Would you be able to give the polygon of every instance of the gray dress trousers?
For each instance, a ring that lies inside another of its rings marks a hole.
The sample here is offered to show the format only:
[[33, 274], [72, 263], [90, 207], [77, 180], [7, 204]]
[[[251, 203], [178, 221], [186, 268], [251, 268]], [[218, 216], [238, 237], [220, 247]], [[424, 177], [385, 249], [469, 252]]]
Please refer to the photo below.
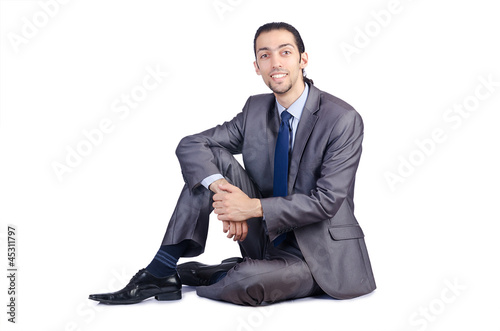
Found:
[[[255, 306], [265, 303], [269, 303], [321, 294], [321, 290], [314, 280], [297, 244], [293, 232], [289, 232], [286, 239], [276, 247], [271, 243], [267, 234], [265, 222], [262, 218], [248, 219], [249, 232], [245, 240], [238, 243], [244, 260], [228, 272], [226, 277], [213, 285], [197, 287], [196, 291], [199, 296], [238, 304]], [[213, 211], [212, 202], [213, 193], [201, 185], [191, 191], [186, 184], [182, 190], [175, 209], [167, 228], [162, 245], [169, 245], [176, 244], [184, 240], [189, 240], [189, 244], [183, 256], [191, 257], [203, 254], [207, 237], [209, 224], [209, 215]], [[217, 166], [221, 173], [229, 182], [238, 187], [251, 198], [261, 198], [260, 192], [238, 162], [229, 152], [222, 148], [212, 147], [211, 149]]]

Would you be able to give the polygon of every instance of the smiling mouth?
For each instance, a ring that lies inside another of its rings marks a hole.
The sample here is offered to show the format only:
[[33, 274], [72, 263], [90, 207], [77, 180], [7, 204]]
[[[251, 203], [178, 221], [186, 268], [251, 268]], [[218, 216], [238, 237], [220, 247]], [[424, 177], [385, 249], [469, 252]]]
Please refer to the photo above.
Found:
[[289, 74], [283, 73], [278, 73], [271, 75], [271, 78], [276, 79], [278, 79], [286, 77]]

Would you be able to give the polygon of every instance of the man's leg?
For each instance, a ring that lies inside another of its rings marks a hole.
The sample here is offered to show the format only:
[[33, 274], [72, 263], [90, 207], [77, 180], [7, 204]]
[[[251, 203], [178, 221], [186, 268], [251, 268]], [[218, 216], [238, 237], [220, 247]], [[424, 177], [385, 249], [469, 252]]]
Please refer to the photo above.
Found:
[[[180, 299], [181, 284], [175, 269], [180, 256], [190, 257], [203, 253], [208, 232], [209, 216], [213, 209], [212, 204], [212, 192], [201, 186], [192, 191], [184, 186], [166, 232], [160, 249], [148, 267], [139, 271], [124, 289], [111, 293], [90, 295], [90, 299], [110, 304], [136, 303], [153, 296], [159, 300], [169, 300]], [[217, 165], [221, 173], [229, 182], [238, 187], [250, 197], [259, 197], [259, 192], [244, 170], [234, 157], [222, 148], [211, 148]], [[261, 258], [265, 250], [266, 238], [262, 220], [258, 219], [247, 220], [250, 229], [244, 244], [240, 245], [242, 255], [254, 258]]]
[[[174, 274], [178, 260], [181, 256], [188, 257], [197, 256], [204, 252], [209, 224], [209, 216], [213, 209], [212, 204], [212, 192], [201, 185], [191, 192], [186, 184], [182, 190], [163, 240], [162, 245], [151, 263], [146, 269], [157, 277], [163, 277]], [[228, 152], [221, 148], [212, 148], [217, 165], [224, 177], [234, 185], [238, 187], [250, 197], [260, 197], [260, 193], [236, 159]], [[246, 240], [240, 243], [240, 248], [242, 255], [262, 260], [266, 242], [264, 226], [261, 219], [252, 219], [247, 221], [249, 232]]]
[[216, 300], [220, 300], [242, 305], [258, 306], [264, 302], [269, 303], [298, 298], [306, 297], [320, 294], [321, 290], [314, 280], [306, 263], [301, 257], [276, 247], [269, 247], [268, 253], [265, 260], [261, 260], [246, 258], [232, 269], [227, 272], [227, 275], [218, 282], [209, 286], [200, 286], [196, 288], [198, 295]]
[[[185, 250], [181, 256], [186, 257], [193, 257], [199, 255], [204, 252], [209, 224], [209, 216], [213, 209], [212, 204], [213, 193], [201, 185], [193, 191], [184, 186], [168, 226], [161, 245], [176, 245], [186, 240], [188, 244]], [[211, 149], [214, 155], [216, 164], [222, 175], [232, 184], [238, 187], [251, 198], [260, 198], [260, 193], [245, 171], [232, 154], [221, 148], [213, 147]], [[247, 221], [249, 228], [247, 237], [243, 242], [239, 242], [242, 255], [257, 259], [262, 259], [267, 244], [265, 231], [265, 227], [261, 218], [257, 219], [251, 219]]]

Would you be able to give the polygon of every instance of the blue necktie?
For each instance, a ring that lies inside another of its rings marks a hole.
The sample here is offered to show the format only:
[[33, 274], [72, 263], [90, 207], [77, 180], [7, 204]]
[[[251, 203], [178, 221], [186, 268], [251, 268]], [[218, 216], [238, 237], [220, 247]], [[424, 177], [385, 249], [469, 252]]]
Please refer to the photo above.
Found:
[[[278, 197], [287, 195], [289, 161], [291, 148], [291, 136], [292, 138], [290, 123], [290, 119], [293, 116], [285, 110], [281, 114], [281, 122], [277, 139], [275, 152], [274, 167], [273, 196]], [[274, 241], [274, 246], [278, 246], [286, 237], [286, 232], [277, 237]]]

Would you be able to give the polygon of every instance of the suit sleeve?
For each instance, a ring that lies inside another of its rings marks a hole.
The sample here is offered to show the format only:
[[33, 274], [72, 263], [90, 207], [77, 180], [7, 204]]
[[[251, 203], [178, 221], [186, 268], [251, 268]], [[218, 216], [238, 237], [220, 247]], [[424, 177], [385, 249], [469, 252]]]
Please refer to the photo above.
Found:
[[328, 139], [321, 166], [321, 171], [316, 183], [316, 187], [309, 192], [295, 193], [285, 197], [273, 197], [261, 199], [262, 206], [271, 240], [275, 239], [279, 234], [293, 230], [309, 224], [333, 218], [347, 196], [351, 194], [354, 186], [355, 176], [361, 154], [363, 134], [363, 123], [361, 118], [355, 110], [350, 110], [341, 116], [333, 126]]
[[182, 139], [177, 147], [176, 152], [181, 168], [184, 179], [190, 189], [192, 190], [198, 187], [203, 179], [211, 175], [220, 173], [219, 169], [216, 167], [211, 147], [221, 147], [233, 154], [237, 154], [241, 153], [243, 138], [243, 132], [245, 117], [245, 110], [248, 106], [250, 98], [246, 104], [242, 112], [236, 115], [232, 120], [200, 133], [188, 136]]

